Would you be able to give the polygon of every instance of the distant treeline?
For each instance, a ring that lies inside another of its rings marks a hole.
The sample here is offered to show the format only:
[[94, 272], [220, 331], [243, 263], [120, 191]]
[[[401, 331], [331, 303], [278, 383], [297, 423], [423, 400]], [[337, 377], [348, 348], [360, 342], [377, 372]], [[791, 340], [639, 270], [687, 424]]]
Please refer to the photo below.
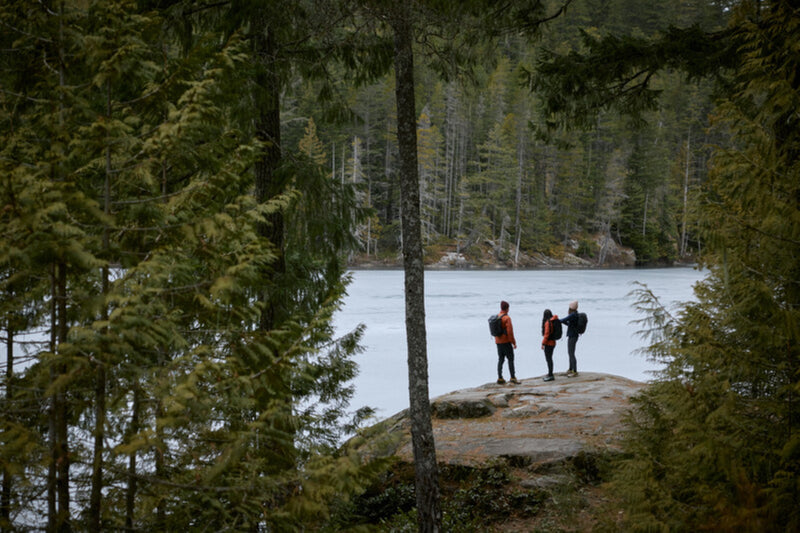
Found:
[[[583, 49], [581, 30], [595, 36], [618, 32], [650, 37], [671, 24], [694, 25], [711, 32], [723, 28], [726, 18], [724, 6], [712, 3], [576, 1], [565, 14], [547, 26], [540, 39], [532, 43], [524, 36], [510, 32], [491, 45], [484, 43], [473, 50], [474, 61], [447, 81], [437, 74], [423, 46], [417, 64], [418, 136], [423, 238], [428, 252], [459, 252], [477, 259], [488, 247], [512, 261], [521, 252], [540, 252], [560, 259], [565, 250], [603, 264], [607, 239], [634, 250], [638, 264], [667, 263], [693, 256], [700, 246], [692, 204], [706, 178], [710, 149], [722, 139], [710, 137], [707, 128], [713, 102], [710, 83], [689, 83], [683, 73], [663, 71], [649, 81], [661, 94], [655, 110], [642, 113], [635, 121], [615, 109], [602, 109], [592, 126], [583, 131], [545, 132], [550, 117], [543, 114], [538, 93], [527, 76], [548, 53]], [[353, 121], [326, 123], [314, 95], [315, 85], [299, 86], [297, 97], [284, 100], [292, 106], [286, 110], [285, 139], [310, 151], [337, 182], [358, 184], [360, 201], [373, 215], [358, 227], [360, 253], [371, 258], [396, 257], [401, 241], [393, 78], [389, 75], [363, 87], [342, 85], [353, 114]]]

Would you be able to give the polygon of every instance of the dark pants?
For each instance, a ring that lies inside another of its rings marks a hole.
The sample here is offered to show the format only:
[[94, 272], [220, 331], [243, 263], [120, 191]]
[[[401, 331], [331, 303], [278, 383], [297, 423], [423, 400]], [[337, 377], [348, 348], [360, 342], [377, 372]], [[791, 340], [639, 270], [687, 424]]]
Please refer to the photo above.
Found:
[[548, 371], [548, 376], [553, 376], [553, 354], [555, 346], [551, 346], [545, 345], [544, 348], [544, 354], [546, 359]]
[[569, 369], [570, 370], [577, 372], [577, 363], [575, 353], [576, 344], [578, 340], [578, 336], [574, 337], [568, 337], [568, 343]]
[[503, 364], [505, 359], [507, 359], [511, 378], [515, 379], [514, 354], [512, 343], [502, 343], [496, 345], [498, 354], [498, 363], [497, 368], [498, 378], [503, 378]]

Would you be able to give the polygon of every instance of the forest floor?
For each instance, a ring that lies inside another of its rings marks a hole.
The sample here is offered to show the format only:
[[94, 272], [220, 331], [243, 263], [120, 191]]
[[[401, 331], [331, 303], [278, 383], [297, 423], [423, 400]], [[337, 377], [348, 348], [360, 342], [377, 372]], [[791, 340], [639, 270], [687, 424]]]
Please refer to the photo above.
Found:
[[537, 533], [617, 531], [621, 530], [620, 520], [622, 516], [614, 496], [606, 485], [596, 482], [573, 485], [550, 494], [535, 513], [529, 516], [511, 517], [488, 524], [489, 531], [500, 533]]

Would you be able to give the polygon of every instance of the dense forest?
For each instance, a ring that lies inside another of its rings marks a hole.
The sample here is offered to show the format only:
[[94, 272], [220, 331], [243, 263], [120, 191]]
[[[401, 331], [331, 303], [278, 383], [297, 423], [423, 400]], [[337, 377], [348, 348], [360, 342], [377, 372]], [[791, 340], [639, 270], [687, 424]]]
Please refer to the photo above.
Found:
[[[548, 24], [534, 42], [522, 31], [504, 31], [495, 41], [473, 44], [472, 62], [465, 66], [441, 65], [434, 53], [423, 48], [417, 70], [418, 148], [423, 240], [432, 262], [444, 252], [459, 252], [479, 264], [486, 254], [507, 266], [527, 266], [521, 256], [541, 254], [561, 260], [569, 252], [603, 265], [611, 242], [634, 249], [637, 264], [666, 264], [692, 258], [701, 244], [690, 205], [706, 178], [710, 146], [721, 141], [707, 130], [712, 103], [710, 82], [688, 83], [685, 74], [671, 69], [656, 74], [650, 84], [660, 93], [659, 105], [636, 117], [608, 108], [594, 116], [592, 126], [581, 131], [546, 133], [550, 117], [543, 110], [529, 74], [550, 53], [581, 48], [581, 30], [593, 35], [624, 32], [645, 38], [670, 25], [697, 26], [712, 32], [725, 25], [725, 2], [671, 2], [573, 1], [566, 13]], [[322, 124], [314, 84], [302, 88], [288, 113], [309, 125], [306, 130], [287, 131], [286, 138], [305, 146], [318, 145], [317, 159], [330, 167], [334, 180], [357, 185], [360, 200], [373, 214], [357, 228], [361, 259], [395, 259], [401, 246], [399, 189], [396, 184], [397, 152], [392, 88], [394, 80], [388, 77], [363, 86], [342, 88], [355, 120], [343, 125]]]
[[637, 400], [615, 482], [630, 530], [797, 530], [800, 526], [800, 460], [798, 347], [800, 207], [798, 144], [800, 16], [792, 2], [757, 0], [360, 1], [20, 0], [0, 4], [0, 233], [0, 328], [6, 353], [2, 383], [0, 527], [3, 531], [337, 530], [366, 522], [358, 515], [332, 522], [336, 507], [365, 490], [386, 467], [382, 460], [367, 461], [339, 445], [365, 423], [371, 411], [348, 406], [362, 329], [335, 338], [331, 316], [341, 304], [352, 261], [405, 261], [407, 302], [411, 409], [420, 423], [417, 492], [420, 531], [442, 530], [432, 444], [426, 435], [425, 337], [420, 254], [429, 262], [447, 251], [521, 267], [536, 253], [562, 260], [570, 253], [601, 265], [614, 245], [632, 248], [639, 265], [695, 260], [711, 272], [696, 290], [698, 302], [671, 316], [645, 288], [639, 296], [655, 357], [665, 370]]

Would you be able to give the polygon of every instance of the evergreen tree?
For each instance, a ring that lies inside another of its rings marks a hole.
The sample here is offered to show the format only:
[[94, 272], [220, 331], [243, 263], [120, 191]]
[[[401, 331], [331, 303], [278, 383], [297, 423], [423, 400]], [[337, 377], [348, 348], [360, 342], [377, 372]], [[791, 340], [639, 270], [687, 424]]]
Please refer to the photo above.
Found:
[[659, 378], [637, 399], [626, 443], [627, 458], [622, 462], [616, 482], [628, 508], [627, 521], [632, 529], [755, 531], [791, 531], [800, 528], [798, 411], [798, 306], [800, 299], [797, 286], [800, 231], [798, 141], [796, 73], [800, 59], [795, 51], [800, 38], [797, 12], [789, 1], [761, 3], [743, 2], [736, 7], [730, 26], [740, 61], [726, 95], [716, 107], [714, 127], [730, 135], [730, 144], [717, 148], [699, 212], [707, 249], [703, 259], [710, 275], [696, 287], [697, 303], [686, 304], [676, 318], [663, 311], [647, 290], [640, 293], [640, 304], [652, 313], [649, 323], [656, 335], [650, 354], [667, 366]]
[[[2, 303], [8, 332], [41, 324], [50, 331], [50, 347], [37, 353], [35, 363], [17, 377], [9, 357], [4, 388], [15, 416], [3, 416], [3, 528], [14, 522], [24, 529], [31, 517], [48, 516], [48, 529], [174, 529], [198, 524], [219, 529], [269, 527], [288, 529], [323, 519], [327, 501], [346, 496], [360, 485], [363, 473], [356, 458], [332, 452], [342, 435], [360, 329], [334, 340], [331, 319], [344, 291], [343, 256], [353, 245], [353, 225], [362, 218], [351, 188], [336, 185], [312, 159], [296, 157], [272, 197], [255, 201], [252, 168], [260, 153], [249, 122], [229, 97], [246, 84], [250, 54], [238, 34], [191, 26], [179, 44], [160, 18], [122, 0], [48, 9], [40, 3], [21, 2], [2, 7], [3, 25], [14, 29], [14, 54], [3, 59], [3, 155], [3, 235], [9, 245], [2, 253], [3, 290], [19, 292], [20, 300]], [[264, 279], [279, 258], [291, 268], [279, 282], [286, 315], [275, 328], [259, 329], [265, 310], [256, 299], [275, 278]], [[281, 213], [281, 240], [272, 243], [260, 231], [274, 214]], [[184, 5], [176, 2], [161, 13], [167, 18]], [[35, 492], [47, 493], [44, 510]], [[194, 12], [184, 22], [200, 20]]]

